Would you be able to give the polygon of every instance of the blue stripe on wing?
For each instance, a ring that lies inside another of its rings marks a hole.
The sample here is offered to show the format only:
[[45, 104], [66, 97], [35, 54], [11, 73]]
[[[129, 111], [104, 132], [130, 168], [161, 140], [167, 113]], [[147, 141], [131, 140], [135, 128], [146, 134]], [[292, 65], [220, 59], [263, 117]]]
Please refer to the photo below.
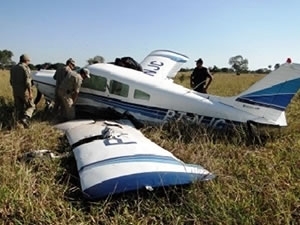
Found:
[[214, 178], [213, 174], [194, 173], [166, 172], [160, 171], [162, 172], [156, 172], [138, 173], [125, 176], [116, 177], [102, 182], [83, 190], [87, 197], [91, 199], [97, 199], [104, 198], [110, 195], [119, 194], [125, 192], [138, 190], [149, 186], [153, 188], [160, 187], [164, 186], [165, 187], [177, 185], [182, 185], [189, 184], [196, 181], [207, 180]]
[[169, 156], [164, 156], [149, 154], [140, 154], [136, 155], [128, 155], [117, 157], [95, 162], [90, 164], [88, 164], [78, 169], [79, 174], [83, 171], [95, 166], [99, 167], [111, 164], [129, 163], [144, 162], [156, 163], [173, 164], [182, 166], [184, 163]]

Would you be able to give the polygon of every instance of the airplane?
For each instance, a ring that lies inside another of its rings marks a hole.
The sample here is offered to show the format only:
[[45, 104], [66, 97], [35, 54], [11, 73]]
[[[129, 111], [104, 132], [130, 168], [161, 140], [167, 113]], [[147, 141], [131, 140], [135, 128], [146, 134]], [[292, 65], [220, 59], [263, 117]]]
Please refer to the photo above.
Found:
[[[300, 87], [300, 64], [287, 62], [240, 94], [232, 97], [223, 97], [199, 93], [193, 90], [174, 83], [173, 80], [183, 64], [189, 60], [187, 56], [173, 51], [165, 50], [154, 50], [140, 64], [144, 71], [139, 71], [107, 63], [99, 63], [87, 66], [91, 73], [91, 78], [83, 81], [76, 106], [90, 113], [99, 113], [99, 118], [103, 117], [105, 112], [116, 112], [120, 117], [125, 116], [146, 124], [160, 124], [174, 120], [182, 120], [215, 128], [222, 129], [236, 125], [251, 123], [278, 126], [286, 126], [285, 109]], [[199, 165], [193, 164], [186, 164], [164, 149], [147, 139], [137, 128], [136, 124], [129, 124], [123, 121], [71, 121], [55, 126], [59, 129], [64, 130], [75, 157], [83, 193], [90, 199], [95, 200], [116, 194], [142, 189], [152, 190], [152, 188], [188, 184], [198, 181], [205, 181], [213, 179], [215, 175]], [[39, 91], [50, 101], [54, 100], [55, 81], [53, 77], [55, 70], [40, 70], [33, 74], [33, 81]]]
[[[111, 63], [99, 63], [86, 66], [90, 71], [91, 79], [85, 79], [82, 85], [76, 107], [92, 112], [98, 112], [100, 117], [102, 110], [114, 111], [121, 115], [127, 115], [144, 124], [160, 124], [174, 120], [182, 120], [212, 128], [221, 129], [243, 124], [256, 124], [279, 127], [287, 125], [285, 112], [286, 108], [300, 88], [300, 64], [293, 63], [288, 61], [240, 94], [230, 97], [225, 97], [199, 93], [193, 90], [174, 83], [173, 79], [183, 65], [189, 58], [182, 54], [168, 50], [154, 50], [140, 64], [144, 71], [139, 71], [132, 69], [118, 66]], [[33, 74], [33, 81], [39, 91], [49, 100], [54, 100], [55, 81], [53, 77], [55, 70], [40, 70]]]

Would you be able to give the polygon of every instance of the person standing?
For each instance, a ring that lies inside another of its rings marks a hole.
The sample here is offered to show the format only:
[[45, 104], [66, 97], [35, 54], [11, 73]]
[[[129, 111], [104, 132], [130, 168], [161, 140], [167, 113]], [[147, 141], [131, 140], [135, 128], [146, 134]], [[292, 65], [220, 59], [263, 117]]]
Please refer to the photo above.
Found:
[[20, 121], [26, 129], [29, 127], [29, 120], [32, 116], [35, 109], [35, 105], [33, 101], [32, 81], [31, 72], [29, 67], [30, 59], [27, 54], [22, 54], [20, 57], [19, 63], [11, 68], [10, 73], [10, 83], [12, 87], [13, 91], [14, 102], [17, 120], [21, 120]]
[[59, 110], [61, 107], [62, 103], [61, 103], [57, 93], [60, 85], [69, 72], [70, 72], [75, 69], [75, 61], [71, 58], [70, 58], [66, 61], [66, 65], [63, 67], [57, 69], [53, 77], [56, 80], [55, 93], [54, 107], [53, 111], [55, 112], [59, 112]]
[[62, 113], [63, 119], [70, 120], [75, 119], [75, 108], [74, 106], [77, 100], [79, 93], [80, 88], [83, 80], [90, 77], [89, 73], [90, 73], [88, 69], [84, 68], [83, 68], [79, 71], [79, 75], [76, 71], [69, 71], [65, 79], [63, 80], [58, 89], [58, 96], [59, 100], [62, 104]]
[[211, 74], [207, 68], [205, 67], [203, 67], [203, 61], [200, 57], [196, 62], [196, 66], [191, 74], [190, 83], [191, 88], [196, 91], [202, 93], [207, 93], [207, 90], [211, 83], [213, 78]]

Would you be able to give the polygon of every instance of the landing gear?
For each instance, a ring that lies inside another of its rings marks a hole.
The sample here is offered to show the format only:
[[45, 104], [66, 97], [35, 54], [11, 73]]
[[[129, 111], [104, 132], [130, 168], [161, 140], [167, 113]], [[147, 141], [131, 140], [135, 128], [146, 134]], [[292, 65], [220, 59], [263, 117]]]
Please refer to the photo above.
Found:
[[35, 99], [34, 100], [34, 104], [37, 105], [40, 101], [42, 97], [42, 93], [38, 90], [37, 89], [37, 94]]
[[123, 117], [126, 119], [130, 120], [133, 125], [138, 129], [140, 129], [144, 127], [144, 124], [140, 121], [138, 120], [132, 115], [126, 111], [123, 113]]
[[247, 121], [247, 140], [248, 144], [257, 145], [255, 144], [262, 145], [263, 143], [261, 137], [261, 133], [260, 133], [256, 123], [255, 125], [255, 123], [251, 121]]

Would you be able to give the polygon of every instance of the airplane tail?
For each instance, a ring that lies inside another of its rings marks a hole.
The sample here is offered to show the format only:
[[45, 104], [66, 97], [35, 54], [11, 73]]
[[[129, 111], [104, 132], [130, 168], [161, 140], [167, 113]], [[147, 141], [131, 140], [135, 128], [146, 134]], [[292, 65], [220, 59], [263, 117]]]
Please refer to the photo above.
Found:
[[285, 63], [262, 79], [253, 85], [248, 89], [237, 96], [233, 97], [235, 98], [234, 107], [239, 108], [252, 114], [257, 115], [257, 119], [253, 121], [255, 122], [283, 126], [287, 125], [285, 114], [286, 107], [287, 107], [293, 97], [298, 91], [300, 87], [300, 64], [290, 63]]

